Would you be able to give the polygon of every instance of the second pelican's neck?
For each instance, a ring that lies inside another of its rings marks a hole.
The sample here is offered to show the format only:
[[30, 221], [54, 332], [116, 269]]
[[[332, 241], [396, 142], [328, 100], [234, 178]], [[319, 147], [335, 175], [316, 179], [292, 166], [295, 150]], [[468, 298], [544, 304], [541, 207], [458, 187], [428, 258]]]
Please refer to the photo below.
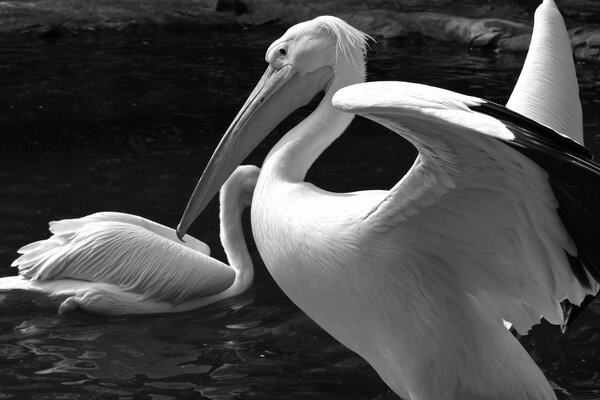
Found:
[[242, 225], [242, 213], [244, 208], [241, 205], [239, 199], [235, 199], [230, 196], [225, 196], [225, 201], [222, 201], [220, 215], [220, 238], [228, 260], [229, 265], [235, 270], [236, 274], [235, 282], [229, 290], [236, 290], [235, 294], [243, 292], [252, 282], [254, 274], [252, 261], [245, 241]]
[[349, 65], [345, 70], [337, 71], [335, 78], [317, 107], [309, 116], [291, 130], [276, 144], [267, 157], [262, 169], [277, 174], [289, 181], [303, 181], [309, 168], [328, 146], [343, 133], [353, 119], [354, 115], [340, 111], [332, 105], [331, 100], [334, 95], [340, 88], [365, 81], [364, 65], [360, 66]]

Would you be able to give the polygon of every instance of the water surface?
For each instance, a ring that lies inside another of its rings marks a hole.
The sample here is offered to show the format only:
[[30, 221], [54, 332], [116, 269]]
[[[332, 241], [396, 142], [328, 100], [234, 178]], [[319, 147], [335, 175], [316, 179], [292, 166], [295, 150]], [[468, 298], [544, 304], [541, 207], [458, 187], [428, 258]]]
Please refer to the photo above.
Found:
[[[84, 35], [48, 42], [25, 38], [0, 39], [0, 186], [3, 190], [0, 206], [0, 276], [16, 273], [9, 266], [20, 246], [47, 236], [47, 221], [75, 217], [102, 210], [130, 212], [175, 227], [199, 175], [222, 134], [265, 68], [263, 58], [266, 47], [283, 32], [274, 27], [265, 30], [174, 33], [167, 35]], [[77, 312], [58, 317], [55, 306], [36, 296], [4, 296], [0, 316], [0, 398], [37, 399], [139, 398], [156, 399], [184, 398], [229, 399], [378, 399], [395, 398], [366, 363], [337, 343], [299, 311], [275, 285], [251, 244], [257, 271], [256, 281], [250, 293], [205, 309], [174, 315], [108, 318]], [[522, 65], [524, 55], [506, 55], [488, 51], [470, 51], [452, 45], [408, 39], [373, 44], [369, 57], [369, 80], [394, 79], [427, 83], [505, 103]], [[411, 164], [416, 153], [404, 140], [365, 120], [357, 120], [346, 134], [330, 148], [310, 171], [308, 179], [327, 189], [340, 191], [391, 187]], [[522, 341], [555, 386], [562, 399], [600, 399], [600, 305], [596, 301], [565, 336], [556, 328], [543, 323]], [[579, 64], [578, 71], [584, 110], [586, 144], [600, 157], [600, 73], [597, 65]], [[216, 258], [225, 259], [218, 240], [217, 203], [213, 202], [189, 232], [210, 245]], [[282, 133], [310, 110], [304, 109], [281, 125], [247, 160], [257, 166]]]

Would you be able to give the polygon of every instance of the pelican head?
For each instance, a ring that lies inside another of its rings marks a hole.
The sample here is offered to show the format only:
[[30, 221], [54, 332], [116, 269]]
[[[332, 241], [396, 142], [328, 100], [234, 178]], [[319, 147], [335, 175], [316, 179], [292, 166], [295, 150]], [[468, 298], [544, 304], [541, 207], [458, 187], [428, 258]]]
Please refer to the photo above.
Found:
[[[203, 210], [232, 172], [265, 137], [284, 119], [295, 110], [307, 104], [320, 92], [334, 92], [343, 86], [364, 81], [365, 71], [364, 55], [368, 36], [338, 18], [329, 16], [323, 16], [295, 25], [269, 47], [265, 58], [268, 64], [266, 71], [227, 130], [206, 167], [190, 199], [177, 229], [178, 234], [181, 238], [195, 219]], [[331, 94], [320, 101], [331, 108]]]

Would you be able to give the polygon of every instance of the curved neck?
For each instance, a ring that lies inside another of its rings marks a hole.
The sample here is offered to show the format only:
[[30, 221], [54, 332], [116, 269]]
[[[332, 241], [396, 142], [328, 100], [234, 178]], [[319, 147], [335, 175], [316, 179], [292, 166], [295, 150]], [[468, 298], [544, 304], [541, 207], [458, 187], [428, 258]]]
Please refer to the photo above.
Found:
[[349, 63], [337, 68], [335, 72], [335, 77], [316, 109], [305, 119], [286, 134], [274, 147], [266, 158], [263, 169], [277, 174], [286, 180], [298, 182], [303, 181], [309, 168], [328, 146], [343, 133], [355, 115], [343, 112], [333, 107], [331, 101], [334, 94], [340, 89], [348, 85], [365, 82], [365, 67], [363, 61], [362, 65], [356, 65]]
[[236, 278], [229, 290], [235, 290], [237, 294], [243, 292], [252, 282], [254, 275], [253, 266], [244, 237], [242, 225], [242, 212], [246, 207], [241, 204], [240, 197], [229, 194], [221, 195], [220, 216], [220, 238], [228, 260], [229, 265], [236, 271]]

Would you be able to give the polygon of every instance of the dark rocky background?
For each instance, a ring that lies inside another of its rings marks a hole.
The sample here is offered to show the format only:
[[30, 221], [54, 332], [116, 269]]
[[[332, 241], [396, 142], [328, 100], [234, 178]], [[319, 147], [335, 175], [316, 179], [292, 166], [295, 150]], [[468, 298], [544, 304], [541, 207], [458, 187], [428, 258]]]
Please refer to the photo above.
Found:
[[[534, 11], [540, 1], [526, 0], [517, 1], [467, 0], [455, 1], [443, 0], [192, 0], [14, 0], [0, 2], [0, 35], [26, 34], [47, 38], [51, 38], [88, 32], [122, 32], [146, 30], [195, 30], [257, 27], [272, 24], [290, 25], [322, 14], [337, 15], [370, 35], [388, 38], [418, 35], [439, 40], [453, 41], [475, 48], [491, 48], [511, 52], [526, 51], [529, 42]], [[600, 62], [600, 0], [558, 0], [557, 4], [565, 19], [576, 59]]]

